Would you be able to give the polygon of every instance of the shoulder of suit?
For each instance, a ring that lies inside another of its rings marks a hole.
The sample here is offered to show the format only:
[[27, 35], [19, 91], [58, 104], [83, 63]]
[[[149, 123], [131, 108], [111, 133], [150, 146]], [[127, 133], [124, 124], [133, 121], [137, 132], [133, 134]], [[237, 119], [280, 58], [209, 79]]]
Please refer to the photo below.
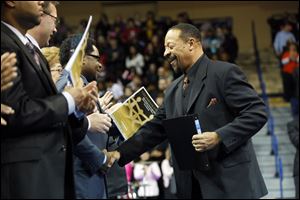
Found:
[[234, 68], [239, 68], [239, 69], [241, 68], [237, 65], [232, 63], [221, 61], [210, 60], [208, 68], [209, 71], [212, 72], [220, 74], [222, 74], [226, 73]]
[[14, 40], [6, 33], [5, 32], [1, 31], [1, 53], [8, 51], [11, 52], [16, 52], [16, 54], [19, 50], [20, 49]]

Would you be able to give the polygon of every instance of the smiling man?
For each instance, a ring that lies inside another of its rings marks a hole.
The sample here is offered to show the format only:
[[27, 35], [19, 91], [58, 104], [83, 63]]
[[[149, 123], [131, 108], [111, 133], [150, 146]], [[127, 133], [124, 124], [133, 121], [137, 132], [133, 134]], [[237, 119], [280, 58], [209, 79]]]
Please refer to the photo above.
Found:
[[178, 198], [206, 199], [259, 198], [267, 194], [267, 190], [259, 168], [251, 140], [252, 136], [258, 132], [267, 121], [267, 117], [264, 104], [251, 85], [247, 83], [245, 76], [238, 66], [230, 63], [210, 60], [203, 52], [199, 30], [193, 25], [182, 23], [170, 28], [165, 37], [165, 50], [164, 54], [174, 69], [182, 71], [184, 74], [178, 78], [166, 89], [164, 102], [157, 112], [154, 118], [139, 129], [135, 135], [123, 143], [112, 155], [119, 159], [118, 163], [122, 166], [164, 141], [168, 137], [162, 124], [162, 120], [193, 114], [198, 114], [202, 129], [202, 134], [195, 133], [190, 140], [196, 151], [207, 153], [210, 167], [205, 170], [181, 170], [174, 156], [172, 155]]

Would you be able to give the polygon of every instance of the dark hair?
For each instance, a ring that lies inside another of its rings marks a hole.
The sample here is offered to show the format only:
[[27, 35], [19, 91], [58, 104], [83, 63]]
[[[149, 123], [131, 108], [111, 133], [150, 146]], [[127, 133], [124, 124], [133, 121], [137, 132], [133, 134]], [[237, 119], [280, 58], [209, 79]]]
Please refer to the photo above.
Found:
[[180, 30], [181, 32], [180, 36], [179, 36], [182, 40], [187, 41], [190, 37], [194, 38], [199, 41], [201, 41], [201, 35], [199, 29], [198, 29], [193, 25], [186, 23], [181, 23], [177, 24], [168, 29], [170, 30], [174, 30], [172, 29]]
[[57, 1], [44, 1], [43, 8], [44, 12], [49, 13], [50, 13], [49, 7], [50, 9], [50, 4], [53, 4], [55, 6], [59, 5], [59, 2]]
[[[63, 67], [65, 66], [71, 57], [80, 41], [82, 36], [82, 34], [77, 34], [69, 37], [63, 41], [60, 47], [60, 62]], [[85, 54], [90, 54], [93, 50], [93, 46], [95, 43], [93, 39], [89, 38], [88, 38], [86, 47], [85, 52]]]

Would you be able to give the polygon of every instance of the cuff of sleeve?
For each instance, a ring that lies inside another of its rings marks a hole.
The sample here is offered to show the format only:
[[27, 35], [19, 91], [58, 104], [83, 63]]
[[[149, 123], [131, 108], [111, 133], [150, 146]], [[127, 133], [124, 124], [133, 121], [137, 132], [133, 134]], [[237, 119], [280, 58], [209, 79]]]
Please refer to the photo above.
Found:
[[88, 124], [88, 129], [89, 131], [91, 127], [91, 123], [89, 118], [87, 116]]
[[105, 154], [104, 156], [103, 163], [101, 164], [105, 164], [107, 160], [107, 156]]
[[75, 102], [73, 97], [67, 92], [62, 92], [62, 93], [66, 99], [68, 103], [68, 115], [72, 114], [75, 110]]

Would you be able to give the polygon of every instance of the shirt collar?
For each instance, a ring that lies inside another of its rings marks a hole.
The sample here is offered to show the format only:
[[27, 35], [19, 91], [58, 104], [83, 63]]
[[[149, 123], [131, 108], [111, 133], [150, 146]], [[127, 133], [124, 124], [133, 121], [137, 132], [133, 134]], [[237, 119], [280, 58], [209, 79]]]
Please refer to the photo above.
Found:
[[27, 38], [17, 29], [11, 25], [3, 21], [1, 21], [2, 23], [8, 27], [11, 31], [15, 33], [17, 37], [21, 40], [21, 42], [25, 45], [29, 42]]
[[31, 43], [41, 51], [40, 47], [38, 43], [35, 38], [28, 33], [26, 33], [26, 37], [30, 40]]
[[200, 56], [198, 60], [194, 63], [190, 69], [189, 68], [186, 74], [188, 76], [188, 80], [191, 82], [193, 81], [196, 76], [197, 72], [197, 71], [199, 68], [199, 66], [202, 60], [203, 60], [204, 54], [203, 52], [203, 55]]

